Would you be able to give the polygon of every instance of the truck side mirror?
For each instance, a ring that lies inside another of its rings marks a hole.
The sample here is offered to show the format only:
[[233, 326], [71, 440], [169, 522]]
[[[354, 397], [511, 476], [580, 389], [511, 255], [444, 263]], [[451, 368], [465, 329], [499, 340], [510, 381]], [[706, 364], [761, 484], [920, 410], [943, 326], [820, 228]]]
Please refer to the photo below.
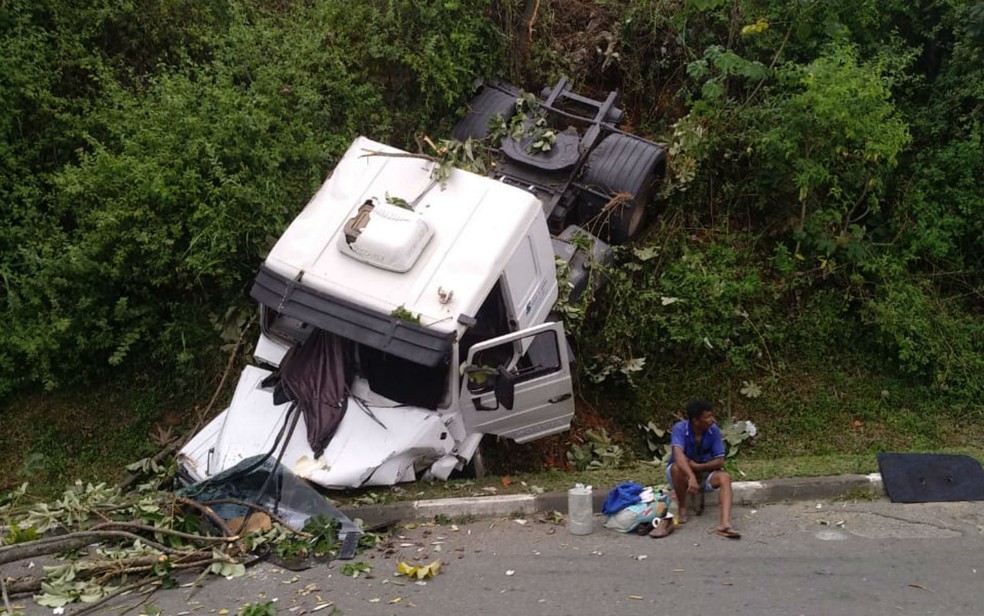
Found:
[[498, 369], [494, 389], [497, 402], [508, 410], [512, 410], [514, 405], [515, 389], [515, 375], [510, 372], [503, 366], [499, 366]]

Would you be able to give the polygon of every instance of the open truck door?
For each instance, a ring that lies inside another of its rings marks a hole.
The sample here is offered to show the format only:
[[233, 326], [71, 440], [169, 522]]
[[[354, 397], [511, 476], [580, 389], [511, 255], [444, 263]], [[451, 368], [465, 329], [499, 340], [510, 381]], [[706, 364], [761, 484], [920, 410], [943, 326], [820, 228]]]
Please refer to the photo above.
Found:
[[574, 412], [574, 403], [568, 350], [563, 325], [559, 323], [547, 323], [534, 327], [477, 343], [470, 348], [462, 372], [460, 410], [468, 432], [499, 435], [523, 443], [569, 429]]

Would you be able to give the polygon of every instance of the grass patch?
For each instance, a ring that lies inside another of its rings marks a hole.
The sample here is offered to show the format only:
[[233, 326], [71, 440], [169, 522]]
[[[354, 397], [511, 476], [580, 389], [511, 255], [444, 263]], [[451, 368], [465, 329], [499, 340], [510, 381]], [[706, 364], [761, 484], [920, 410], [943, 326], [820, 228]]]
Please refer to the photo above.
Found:
[[[648, 456], [642, 433], [636, 426], [649, 421], [668, 428], [681, 414], [686, 401], [697, 396], [713, 402], [718, 419], [728, 417], [755, 422], [759, 434], [752, 446], [743, 450], [752, 458], [800, 458], [806, 456], [869, 455], [882, 451], [936, 451], [947, 448], [972, 447], [984, 441], [984, 406], [960, 403], [950, 400], [942, 393], [882, 367], [858, 350], [824, 358], [798, 357], [785, 360], [783, 369], [777, 373], [758, 370], [738, 371], [723, 364], [711, 365], [694, 362], [693, 366], [654, 361], [646, 363], [655, 366], [637, 380], [635, 389], [614, 384], [592, 388], [583, 393], [597, 412], [618, 428], [613, 432], [624, 438], [624, 445], [640, 457]], [[745, 383], [754, 383], [761, 393], [753, 398], [740, 393]]]
[[811, 455], [779, 458], [749, 459], [739, 459], [735, 465], [740, 472], [733, 472], [737, 480], [762, 480], [783, 477], [809, 477], [848, 474], [865, 474], [877, 472], [877, 463], [873, 454], [832, 454], [830, 455]]
[[0, 431], [0, 490], [27, 481], [39, 496], [60, 495], [64, 487], [79, 479], [89, 482], [115, 482], [127, 475], [124, 466], [158, 452], [169, 435], [174, 436], [194, 423], [197, 413], [196, 402], [207, 398], [204, 392], [181, 392], [170, 388], [156, 376], [130, 376], [84, 388], [64, 389], [54, 393], [23, 393], [9, 400], [3, 412], [4, 429]]
[[[689, 397], [702, 396], [714, 401], [718, 416], [753, 420], [759, 433], [730, 467], [737, 480], [875, 472], [877, 451], [906, 451], [968, 453], [984, 461], [980, 448], [984, 438], [984, 414], [980, 407], [957, 405], [935, 392], [890, 373], [876, 372], [864, 357], [847, 355], [823, 361], [806, 359], [786, 367], [779, 375], [737, 377], [724, 367], [667, 365], [638, 379], [636, 388], [607, 385], [583, 388], [572, 431], [523, 445], [487, 438], [482, 447], [489, 475], [485, 479], [412, 484], [330, 493], [339, 502], [369, 504], [404, 500], [564, 491], [580, 482], [604, 491], [626, 479], [649, 485], [663, 483], [662, 469], [643, 463], [650, 458], [639, 422], [651, 420], [668, 429]], [[195, 392], [172, 391], [164, 380], [147, 376], [104, 382], [85, 389], [67, 390], [52, 394], [24, 394], [10, 400], [3, 412], [4, 430], [0, 431], [0, 490], [29, 480], [33, 491], [52, 496], [77, 479], [94, 482], [119, 480], [126, 465], [160, 450], [154, 434], [171, 427], [175, 433], [189, 429], [208, 400], [220, 373], [215, 369]], [[569, 472], [566, 455], [588, 429], [603, 429], [626, 451], [622, 468]], [[743, 381], [756, 381], [762, 394], [752, 399], [739, 394]]]

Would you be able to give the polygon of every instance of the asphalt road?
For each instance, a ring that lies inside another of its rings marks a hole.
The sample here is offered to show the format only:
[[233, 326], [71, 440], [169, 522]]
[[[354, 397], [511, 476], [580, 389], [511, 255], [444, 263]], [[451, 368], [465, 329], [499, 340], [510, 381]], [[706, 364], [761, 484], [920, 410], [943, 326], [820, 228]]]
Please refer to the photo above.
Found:
[[[771, 615], [984, 614], [984, 503], [897, 505], [885, 501], [844, 503], [827, 501], [737, 509], [734, 521], [745, 537], [734, 541], [713, 535], [715, 508], [661, 540], [604, 530], [598, 517], [593, 535], [571, 536], [565, 527], [535, 520], [487, 520], [456, 526], [422, 525], [398, 530], [386, 544], [357, 558], [373, 566], [372, 577], [354, 579], [341, 575], [342, 561], [296, 573], [264, 563], [233, 580], [210, 577], [202, 585], [162, 591], [126, 614], [145, 613], [151, 603], [167, 614], [236, 614], [245, 603], [277, 600], [278, 614], [331, 614], [334, 608], [347, 615], [419, 614], [697, 615], [740, 614]], [[438, 558], [445, 563], [440, 574], [423, 585], [394, 575], [398, 561], [425, 565]], [[125, 597], [99, 611], [116, 615], [139, 602], [139, 597]], [[21, 601], [26, 614], [52, 614], [51, 610]]]

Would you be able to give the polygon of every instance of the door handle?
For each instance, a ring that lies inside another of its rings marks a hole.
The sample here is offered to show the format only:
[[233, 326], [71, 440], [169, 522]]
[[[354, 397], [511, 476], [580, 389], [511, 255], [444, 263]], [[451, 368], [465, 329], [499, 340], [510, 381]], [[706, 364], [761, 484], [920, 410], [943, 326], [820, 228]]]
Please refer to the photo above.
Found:
[[556, 403], [572, 398], [572, 393], [567, 393], [560, 396], [553, 398], [548, 399], [548, 403]]

